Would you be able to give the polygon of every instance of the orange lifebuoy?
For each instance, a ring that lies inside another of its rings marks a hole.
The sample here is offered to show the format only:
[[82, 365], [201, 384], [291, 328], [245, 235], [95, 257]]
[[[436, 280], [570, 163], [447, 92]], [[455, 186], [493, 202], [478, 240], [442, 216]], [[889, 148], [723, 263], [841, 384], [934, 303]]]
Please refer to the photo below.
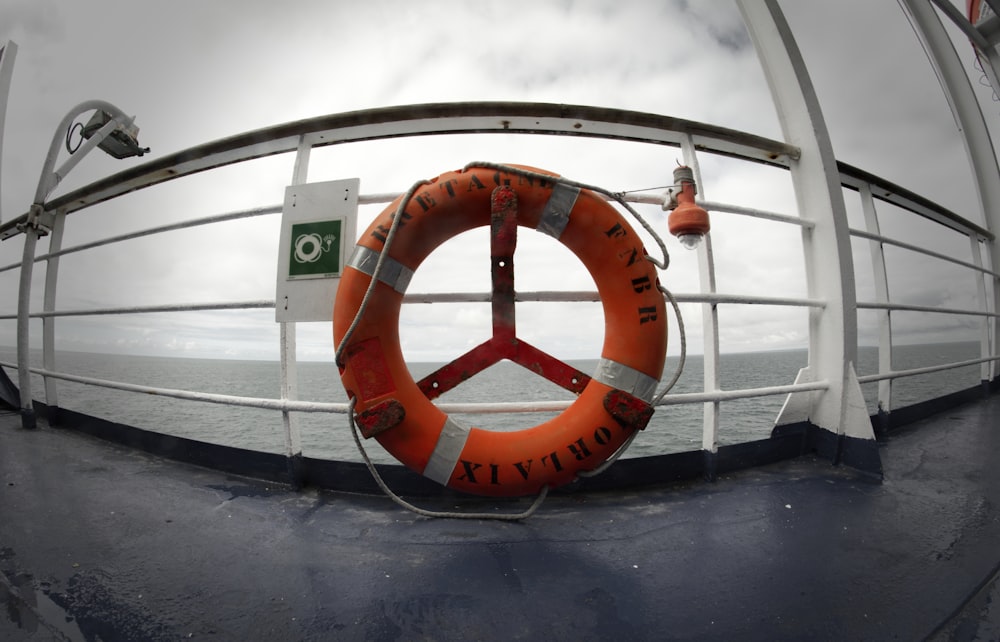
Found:
[[[338, 287], [333, 316], [334, 342], [342, 356], [341, 378], [348, 395], [355, 400], [356, 418], [365, 438], [374, 436], [389, 453], [408, 467], [448, 487], [480, 495], [518, 496], [569, 483], [581, 472], [594, 469], [616, 452], [635, 431], [644, 428], [653, 411], [650, 403], [663, 369], [668, 335], [664, 299], [657, 287], [657, 274], [639, 238], [619, 212], [593, 192], [539, 176], [477, 167], [443, 174], [418, 190], [406, 205], [371, 296], [346, 345], [340, 345], [359, 310], [402, 197], [385, 209], [362, 235]], [[493, 338], [416, 383], [405, 364], [399, 338], [400, 305], [411, 275], [434, 249], [457, 234], [481, 226], [490, 226], [493, 282]], [[518, 226], [542, 231], [556, 238], [582, 261], [595, 281], [603, 306], [605, 334], [599, 367], [589, 376], [518, 339], [514, 325], [513, 253]], [[502, 359], [511, 360], [580, 395], [565, 411], [549, 421], [518, 431], [501, 433], [459, 424], [439, 409], [431, 400], [469, 377]]]

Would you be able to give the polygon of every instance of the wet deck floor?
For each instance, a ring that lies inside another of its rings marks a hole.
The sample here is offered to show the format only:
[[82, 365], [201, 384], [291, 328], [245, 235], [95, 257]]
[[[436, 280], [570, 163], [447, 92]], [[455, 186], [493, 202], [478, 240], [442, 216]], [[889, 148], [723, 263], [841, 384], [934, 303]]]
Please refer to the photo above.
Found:
[[[16, 414], [0, 415], [0, 625], [2, 640], [272, 640], [537, 640], [668, 640], [795, 639], [842, 640], [997, 639], [1000, 635], [1000, 589], [1000, 396], [954, 409], [893, 436], [883, 448], [884, 483], [809, 457], [726, 476], [714, 483], [694, 482], [628, 493], [551, 496], [532, 518], [520, 523], [428, 519], [403, 511], [386, 498], [289, 489], [169, 461], [44, 425], [32, 433], [20, 429]], [[491, 504], [472, 503], [462, 509], [483, 510]]]

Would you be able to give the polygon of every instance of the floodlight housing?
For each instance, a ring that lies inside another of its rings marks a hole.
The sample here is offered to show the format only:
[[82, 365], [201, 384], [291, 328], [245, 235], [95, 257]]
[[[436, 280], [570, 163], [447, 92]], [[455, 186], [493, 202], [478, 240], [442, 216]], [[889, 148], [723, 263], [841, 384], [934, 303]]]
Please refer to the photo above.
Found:
[[[122, 159], [137, 156], [141, 157], [144, 153], [148, 152], [149, 148], [140, 147], [137, 140], [138, 128], [133, 124], [126, 126], [119, 124], [113, 131], [98, 144], [99, 148], [115, 158]], [[88, 139], [105, 125], [113, 119], [107, 111], [97, 109], [82, 130], [81, 135]]]

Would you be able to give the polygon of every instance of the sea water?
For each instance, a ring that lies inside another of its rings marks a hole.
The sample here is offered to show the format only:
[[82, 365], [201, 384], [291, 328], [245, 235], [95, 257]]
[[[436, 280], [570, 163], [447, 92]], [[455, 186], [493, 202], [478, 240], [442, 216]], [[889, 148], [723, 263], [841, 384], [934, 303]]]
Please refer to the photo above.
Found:
[[[204, 441], [276, 453], [285, 453], [285, 435], [281, 412], [204, 403], [58, 381], [58, 406], [129, 425]], [[133, 356], [65, 352], [57, 354], [57, 370], [90, 377], [155, 387], [274, 399], [280, 396], [280, 368], [278, 362]], [[570, 400], [572, 395], [512, 362], [501, 362], [442, 396], [440, 402], [473, 402]], [[639, 456], [701, 449], [704, 403], [661, 406], [624, 456]], [[791, 384], [808, 359], [805, 349], [721, 355], [720, 360], [721, 389], [729, 390]], [[722, 445], [768, 438], [786, 395], [775, 395], [721, 403], [718, 443]], [[355, 461], [361, 460], [344, 414], [293, 413], [299, 427], [305, 456]], [[892, 407], [901, 407], [979, 384], [980, 370], [978, 364], [894, 381]], [[949, 343], [894, 347], [893, 368], [901, 370], [978, 358], [978, 343]], [[336, 368], [332, 362], [298, 362], [298, 399], [309, 401], [346, 402]], [[462, 424], [496, 430], [516, 430], [542, 423], [556, 413], [512, 413], [504, 414], [457, 414], [452, 417]], [[703, 357], [690, 355], [672, 393], [702, 392], [703, 388]], [[859, 348], [859, 375], [877, 372], [877, 348]], [[864, 384], [862, 388], [870, 414], [877, 409], [877, 384]], [[374, 462], [393, 461], [373, 439], [365, 443]], [[416, 380], [436, 369], [440, 364], [417, 363], [409, 366]], [[572, 362], [581, 372], [593, 373], [597, 360]], [[663, 380], [669, 379], [677, 366], [677, 358], [668, 358]], [[35, 376], [35, 398], [44, 399], [42, 378]], [[2, 361], [15, 362], [13, 350], [0, 351]]]

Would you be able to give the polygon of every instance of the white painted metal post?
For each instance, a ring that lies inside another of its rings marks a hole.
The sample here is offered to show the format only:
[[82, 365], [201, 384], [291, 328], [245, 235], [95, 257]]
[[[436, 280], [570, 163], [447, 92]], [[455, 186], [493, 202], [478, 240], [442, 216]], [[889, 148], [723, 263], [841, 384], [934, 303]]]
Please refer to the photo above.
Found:
[[[59, 255], [46, 259], [45, 288], [43, 302], [43, 311], [48, 312], [55, 312], [59, 265]], [[46, 371], [56, 371], [55, 346], [55, 332], [56, 318], [47, 315], [43, 320], [43, 364]], [[49, 240], [48, 254], [58, 253], [61, 249], [66, 217], [65, 210], [61, 210], [56, 212]], [[44, 377], [45, 397], [45, 402], [54, 414], [58, 415], [58, 401], [57, 380], [50, 377]], [[54, 419], [50, 415], [50, 422]]]
[[[978, 308], [984, 312], [991, 312], [986, 287], [986, 280], [995, 278], [977, 270], [974, 274], [976, 284]], [[980, 319], [980, 358], [990, 357], [993, 353], [993, 347], [990, 335], [990, 318], [985, 316]], [[982, 254], [980, 241], [975, 234], [969, 234], [970, 248], [974, 265], [981, 270], [983, 266]], [[981, 365], [981, 382], [988, 382], [992, 380], [995, 366], [995, 361], [984, 361]]]
[[[721, 388], [721, 377], [719, 367], [719, 353], [718, 306], [715, 302], [702, 304], [703, 350], [703, 383], [705, 392], [718, 392]], [[705, 459], [706, 478], [715, 479], [715, 459], [718, 449], [718, 436], [720, 420], [720, 401], [708, 401], [703, 406], [703, 433], [702, 448]], [[698, 255], [700, 293], [713, 295], [717, 293], [711, 235], [710, 231], [704, 237], [696, 250]], [[682, 152], [685, 164], [691, 168], [697, 188], [696, 199], [700, 202], [705, 201], [704, 186], [694, 144], [691, 135], [685, 135], [682, 140]]]
[[[10, 87], [17, 50], [17, 45], [12, 41], [7, 41], [0, 49], [0, 204], [2, 204], [2, 171], [3, 143], [6, 113]], [[2, 212], [0, 212], [0, 220], [2, 220]]]
[[[281, 400], [297, 400], [296, 326], [294, 322], [280, 322], [280, 348]], [[282, 417], [285, 439], [286, 455], [292, 463], [302, 457], [301, 433], [297, 416], [288, 410], [282, 410]], [[303, 135], [300, 140], [294, 164], [292, 185], [304, 184], [307, 180], [311, 146]], [[295, 464], [292, 469], [293, 482], [297, 482]]]
[[[280, 327], [280, 342], [281, 400], [297, 400], [296, 327], [294, 322], [281, 322]], [[282, 410], [282, 417], [286, 456], [292, 458], [301, 455], [301, 439], [298, 420], [295, 414], [287, 410]]]
[[[22, 427], [30, 429], [37, 425], [33, 406], [31, 386], [29, 340], [31, 284], [38, 237], [48, 233], [53, 226], [53, 215], [45, 210], [45, 199], [86, 154], [98, 145], [119, 125], [131, 123], [132, 119], [115, 106], [104, 101], [94, 100], [81, 103], [68, 112], [57, 127], [49, 146], [36, 189], [35, 196], [26, 218], [23, 230], [25, 237], [20, 270], [17, 325], [18, 380], [22, 422]], [[78, 115], [96, 109], [103, 110], [111, 116], [111, 120], [79, 147], [76, 152], [56, 170], [55, 165], [67, 130]]]
[[[29, 213], [25, 235], [19, 284], [17, 326], [18, 385], [20, 397], [20, 411], [23, 428], [33, 428], [37, 425], [30, 392], [31, 382], [29, 369], [30, 357], [28, 344], [29, 338], [29, 315], [31, 282], [37, 235], [37, 231], [32, 225], [37, 219], [37, 212]], [[7, 41], [0, 51], [0, 161], [3, 155], [3, 139], [7, 106], [17, 48], [15, 42]], [[2, 190], [0, 190], [0, 201], [2, 201]]]
[[[820, 431], [817, 446], [834, 460], [882, 471], [874, 435], [854, 368], [857, 352], [856, 296], [849, 231], [839, 172], [819, 102], [791, 30], [775, 0], [737, 0], [767, 79], [786, 142], [800, 148], [801, 156], [789, 162], [800, 215], [814, 222], [813, 229], [802, 231], [807, 283], [810, 297], [825, 301], [823, 308], [810, 308], [809, 322], [810, 330], [809, 365], [800, 372], [797, 381], [826, 381], [830, 387], [825, 391], [789, 395], [778, 424], [805, 421], [837, 437], [833, 441]], [[830, 453], [830, 440], [836, 444]]]
[[32, 400], [31, 385], [29, 339], [31, 286], [38, 233], [36, 227], [39, 208], [32, 206], [24, 232], [24, 243], [19, 278], [17, 329], [18, 384], [22, 427], [26, 429], [34, 429], [37, 424]]
[[[981, 342], [990, 355], [996, 354], [1000, 348], [1000, 321], [995, 317], [984, 319], [984, 335]], [[987, 297], [986, 311], [996, 314], [1000, 311], [1000, 299], [996, 290], [1000, 290], [1000, 278], [984, 274], [984, 279], [988, 279], [994, 286], [992, 298]], [[996, 256], [1000, 251], [997, 244], [995, 240], [993, 242], [983, 241], [980, 248], [985, 254], [985, 263], [994, 266], [1000, 261]], [[992, 382], [1000, 377], [1000, 362], [994, 360], [989, 362], [989, 368], [986, 380]], [[983, 288], [987, 287], [984, 282]]]
[[[881, 241], [870, 240], [869, 245], [876, 299], [879, 304], [888, 304], [890, 300], [888, 282], [883, 245]], [[886, 373], [892, 371], [892, 346], [891, 311], [887, 309], [877, 309], [879, 333], [879, 373]], [[866, 231], [877, 236], [881, 235], [873, 194], [869, 184], [863, 184], [860, 189], [861, 203], [866, 225]], [[883, 379], [878, 382], [878, 408], [880, 417], [892, 411], [891, 400], [892, 379]]]
[[[901, 0], [901, 5], [906, 11], [935, 70], [956, 121], [968, 154], [985, 224], [992, 233], [1000, 236], [1000, 172], [989, 132], [977, 99], [962, 62], [935, 10], [927, 0]], [[994, 239], [988, 252], [993, 273], [1000, 273], [1000, 256]], [[992, 345], [997, 346], [1000, 339], [1000, 321], [992, 317]], [[993, 298], [995, 307], [1000, 299], [1000, 279], [993, 278]], [[990, 65], [996, 59], [995, 55], [987, 59]]]

